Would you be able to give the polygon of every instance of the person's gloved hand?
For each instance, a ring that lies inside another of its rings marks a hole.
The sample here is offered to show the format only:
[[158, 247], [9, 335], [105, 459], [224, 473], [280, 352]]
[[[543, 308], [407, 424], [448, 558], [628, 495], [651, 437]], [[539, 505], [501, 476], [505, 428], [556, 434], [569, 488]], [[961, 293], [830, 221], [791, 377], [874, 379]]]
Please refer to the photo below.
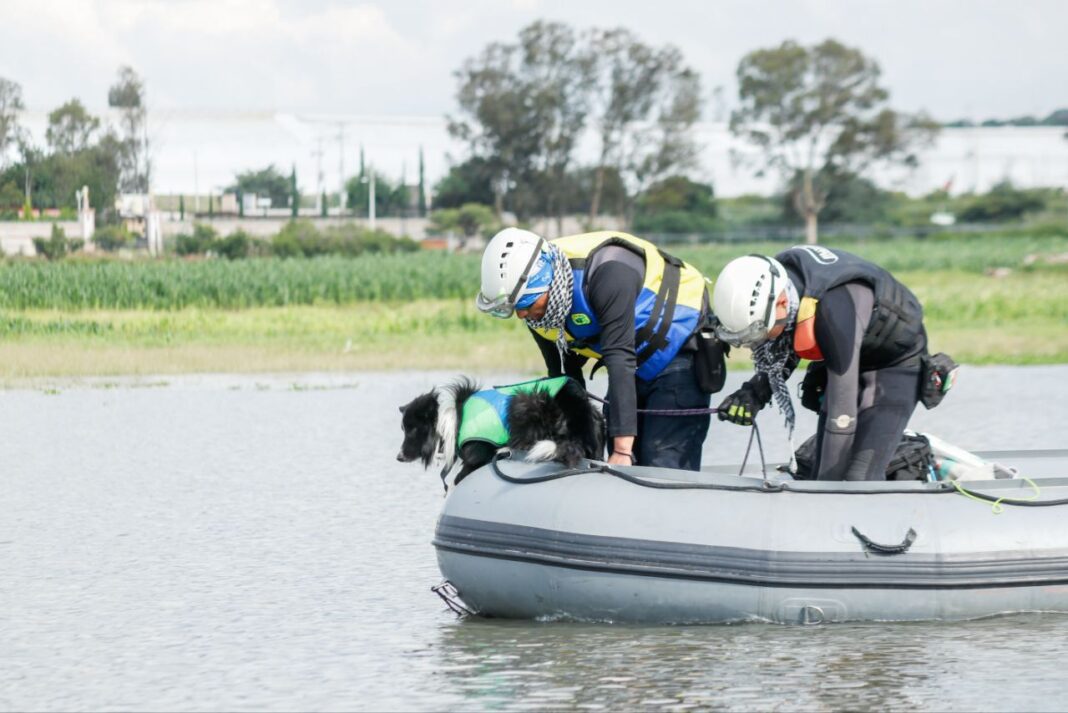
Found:
[[762, 374], [758, 374], [729, 396], [720, 404], [717, 410], [719, 419], [744, 426], [752, 425], [754, 419], [757, 414], [768, 402], [771, 396], [770, 386], [766, 377]]

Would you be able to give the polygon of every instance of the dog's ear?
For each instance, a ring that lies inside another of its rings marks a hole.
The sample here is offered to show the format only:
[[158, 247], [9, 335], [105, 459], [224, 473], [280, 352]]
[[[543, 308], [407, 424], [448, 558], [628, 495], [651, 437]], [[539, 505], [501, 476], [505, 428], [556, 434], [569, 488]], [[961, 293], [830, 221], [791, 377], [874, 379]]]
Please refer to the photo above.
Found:
[[425, 468], [429, 468], [433, 462], [438, 450], [438, 445], [440, 438], [435, 430], [431, 429], [426, 438], [423, 440], [420, 452], [420, 458]]

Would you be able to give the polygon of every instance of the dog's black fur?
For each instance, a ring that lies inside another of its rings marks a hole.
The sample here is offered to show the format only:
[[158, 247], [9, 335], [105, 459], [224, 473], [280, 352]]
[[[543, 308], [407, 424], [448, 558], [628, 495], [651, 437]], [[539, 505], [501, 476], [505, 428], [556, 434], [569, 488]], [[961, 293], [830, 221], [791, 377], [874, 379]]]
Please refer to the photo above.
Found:
[[[531, 452], [534, 459], [559, 461], [573, 467], [584, 457], [598, 459], [602, 457], [604, 445], [604, 421], [600, 411], [589, 402], [586, 392], [575, 380], [569, 380], [554, 397], [543, 391], [515, 394], [509, 403], [508, 416], [510, 435], [507, 446], [512, 449]], [[497, 449], [488, 443], [469, 442], [457, 451], [457, 439], [464, 402], [480, 388], [473, 380], [463, 377], [450, 385], [422, 394], [401, 408], [404, 439], [396, 460], [404, 462], [420, 460], [427, 469], [440, 453], [444, 460], [443, 479], [458, 459], [463, 464], [454, 482], [458, 483], [470, 473], [491, 461]]]

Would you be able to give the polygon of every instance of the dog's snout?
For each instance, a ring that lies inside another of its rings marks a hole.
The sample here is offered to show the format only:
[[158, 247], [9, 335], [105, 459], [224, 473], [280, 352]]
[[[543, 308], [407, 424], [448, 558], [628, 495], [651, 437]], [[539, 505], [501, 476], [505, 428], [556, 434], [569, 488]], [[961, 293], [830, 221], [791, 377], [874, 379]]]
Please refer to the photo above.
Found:
[[403, 451], [399, 451], [396, 456], [396, 460], [400, 462], [406, 462], [406, 460], [404, 456]]

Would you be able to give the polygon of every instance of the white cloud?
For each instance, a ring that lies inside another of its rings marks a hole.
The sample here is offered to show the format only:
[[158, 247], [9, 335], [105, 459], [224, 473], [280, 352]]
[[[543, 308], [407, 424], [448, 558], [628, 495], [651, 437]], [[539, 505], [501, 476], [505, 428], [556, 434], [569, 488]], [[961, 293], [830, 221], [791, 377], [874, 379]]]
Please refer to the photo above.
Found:
[[[100, 63], [117, 64], [128, 60], [129, 56], [101, 15], [102, 0], [52, 0], [46, 3], [35, 0], [14, 0], [5, 4], [3, 22], [0, 26], [0, 46], [4, 46], [6, 55], [19, 57], [26, 65], [43, 64], [58, 70], [65, 69], [62, 62], [57, 63], [52, 56], [53, 52], [61, 57], [69, 53], [77, 53], [91, 65]], [[73, 73], [84, 71], [84, 63], [65, 67]]]
[[333, 5], [320, 12], [307, 15], [294, 24], [291, 31], [293, 37], [303, 42], [371, 42], [376, 45], [391, 46], [399, 49], [410, 48], [408, 43], [389, 23], [384, 12], [379, 6], [369, 3], [349, 7]]
[[1068, 23], [1068, 4], [1060, 0], [1020, 0], [1010, 5], [994, 0], [867, 0], [861, 13], [851, 0], [715, 0], [709, 3], [663, 0], [653, 6], [634, 0], [377, 0], [3, 0], [4, 20], [0, 25], [0, 75], [22, 82], [27, 104], [46, 109], [75, 95], [100, 108], [119, 64], [130, 64], [146, 78], [151, 103], [167, 107], [304, 110], [329, 112], [441, 114], [452, 109], [453, 70], [489, 42], [513, 39], [520, 27], [541, 16], [581, 27], [618, 25], [629, 27], [651, 44], [676, 43], [703, 77], [706, 90], [722, 83], [732, 97], [734, 68], [744, 52], [793, 37], [807, 43], [833, 35], [880, 59], [893, 95], [907, 109], [926, 108], [939, 116], [954, 117], [967, 112], [986, 117], [1052, 109], [1067, 102], [1068, 73], [1056, 29]]

